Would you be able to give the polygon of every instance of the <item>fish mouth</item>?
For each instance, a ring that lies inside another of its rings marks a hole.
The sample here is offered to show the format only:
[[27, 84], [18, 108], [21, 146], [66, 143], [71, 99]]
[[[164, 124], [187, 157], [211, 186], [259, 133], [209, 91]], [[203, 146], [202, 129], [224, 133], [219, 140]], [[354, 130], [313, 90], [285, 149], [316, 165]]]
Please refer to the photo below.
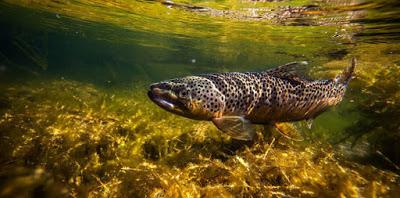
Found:
[[173, 113], [179, 114], [180, 115], [184, 115], [186, 110], [186, 108], [183, 103], [179, 101], [178, 97], [170, 90], [165, 89], [161, 89], [157, 87], [151, 86], [151, 87], [147, 94], [150, 99], [156, 104], [162, 108]]

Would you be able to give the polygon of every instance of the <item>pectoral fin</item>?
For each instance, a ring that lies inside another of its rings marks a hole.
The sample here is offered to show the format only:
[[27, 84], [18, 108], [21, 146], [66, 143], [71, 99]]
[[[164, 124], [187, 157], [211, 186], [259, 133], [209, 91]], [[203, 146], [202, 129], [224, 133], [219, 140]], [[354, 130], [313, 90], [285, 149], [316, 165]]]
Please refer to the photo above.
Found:
[[212, 120], [216, 127], [222, 131], [232, 136], [232, 138], [240, 140], [244, 140], [248, 141], [253, 139], [255, 132], [255, 128], [251, 123], [251, 122], [244, 118], [240, 116], [224, 116], [219, 118], [215, 118]]
[[275, 128], [279, 131], [281, 135], [291, 140], [298, 141], [303, 141], [304, 139], [301, 134], [300, 132], [293, 124], [289, 123], [275, 123]]

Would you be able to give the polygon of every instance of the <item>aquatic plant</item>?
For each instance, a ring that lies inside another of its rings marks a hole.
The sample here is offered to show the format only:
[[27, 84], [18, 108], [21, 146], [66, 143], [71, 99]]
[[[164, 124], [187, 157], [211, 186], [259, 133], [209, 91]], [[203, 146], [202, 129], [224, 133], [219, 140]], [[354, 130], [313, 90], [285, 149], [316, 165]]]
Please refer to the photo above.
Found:
[[50, 80], [10, 85], [1, 85], [0, 148], [0, 196], [58, 195], [67, 196], [141, 196], [162, 197], [265, 196], [305, 196], [309, 197], [336, 196], [356, 197], [361, 196], [390, 196], [399, 191], [399, 176], [367, 165], [361, 165], [344, 159], [325, 144], [316, 142], [312, 145], [293, 144], [289, 141], [276, 137], [269, 143], [260, 132], [256, 141], [252, 146], [233, 141], [206, 122], [196, 122], [169, 114], [153, 106], [145, 96], [143, 86], [136, 85], [130, 90], [116, 91], [68, 80]]
[[[400, 176], [396, 174], [398, 163], [399, 119], [399, 47], [389, 39], [398, 38], [398, 29], [388, 29], [387, 22], [398, 18], [398, 11], [392, 10], [392, 4], [371, 2], [357, 4], [352, 1], [322, 1], [318, 3], [301, 0], [272, 2], [236, 1], [174, 1], [174, 5], [163, 1], [102, 1], [96, 0], [66, 1], [8, 0], [0, 3], [3, 43], [0, 54], [2, 70], [0, 87], [0, 197], [32, 197], [36, 196], [63, 197], [145, 197], [396, 197], [400, 191]], [[172, 115], [158, 108], [147, 99], [145, 81], [203, 72], [240, 71], [258, 70], [295, 60], [311, 60], [312, 74], [317, 78], [332, 77], [342, 70], [352, 56], [358, 57], [357, 78], [352, 82], [344, 103], [328, 115], [336, 118], [327, 126], [347, 128], [344, 134], [338, 129], [333, 135], [321, 129], [323, 118], [317, 122], [304, 143], [294, 143], [278, 136], [265, 134], [259, 128], [255, 142], [251, 144], [233, 140], [220, 132], [210, 123], [193, 121]], [[357, 144], [367, 142], [368, 149], [386, 161], [393, 171], [349, 158], [346, 153], [352, 150], [348, 147], [339, 151], [327, 141]], [[358, 122], [338, 122], [355, 112]], [[377, 7], [391, 8], [383, 14], [366, 10]], [[377, 44], [372, 42], [381, 39], [381, 35], [390, 35], [383, 39], [389, 43]], [[376, 22], [380, 26], [362, 26], [355, 21], [363, 23]], [[27, 73], [36, 75], [37, 79], [26, 78]], [[15, 76], [22, 78], [22, 82], [14, 81]], [[375, 33], [379, 36], [364, 38]], [[110, 82], [120, 80], [121, 84]], [[323, 63], [321, 67], [313, 66]]]
[[348, 137], [352, 137], [355, 142], [360, 139], [366, 138], [371, 144], [371, 151], [385, 160], [388, 167], [399, 172], [400, 170], [400, 148], [398, 144], [400, 140], [400, 123], [397, 121], [400, 116], [400, 85], [399, 81], [400, 75], [399, 65], [400, 61], [399, 50], [399, 46], [393, 45], [373, 44], [373, 50], [371, 45], [360, 46], [356, 53], [364, 53], [360, 60], [362, 64], [360, 68], [358, 86], [354, 88], [359, 90], [360, 94], [354, 95], [353, 98], [357, 101], [356, 105], [361, 115], [357, 123], [351, 127], [347, 129]]

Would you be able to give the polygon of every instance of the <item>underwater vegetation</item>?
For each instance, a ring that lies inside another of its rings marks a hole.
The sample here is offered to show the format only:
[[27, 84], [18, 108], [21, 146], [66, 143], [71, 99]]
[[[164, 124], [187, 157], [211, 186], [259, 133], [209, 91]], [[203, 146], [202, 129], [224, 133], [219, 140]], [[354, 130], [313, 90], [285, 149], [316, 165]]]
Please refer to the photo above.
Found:
[[[385, 160], [390, 168], [398, 173], [400, 172], [400, 149], [399, 145], [400, 137], [400, 124], [399, 120], [400, 116], [400, 64], [399, 45], [377, 44], [365, 44], [357, 48], [353, 53], [360, 55], [363, 66], [358, 73], [357, 81], [352, 88], [360, 94], [350, 96], [356, 101], [356, 108], [360, 114], [360, 119], [353, 125], [346, 129], [342, 141], [349, 140], [353, 141], [353, 146], [360, 142], [366, 141], [370, 143], [370, 152]], [[372, 46], [374, 50], [371, 50]]]
[[[399, 10], [397, 1], [324, 0], [320, 1], [294, 0], [193, 1], [189, 0], [165, 1], [115, 1], [87, 0], [71, 1], [7, 0], [0, 3], [0, 197], [397, 197], [400, 192], [400, 80]], [[340, 73], [352, 57], [357, 57], [356, 77], [351, 82], [343, 103], [316, 118], [310, 130], [302, 122], [294, 124], [299, 130], [304, 141], [296, 142], [280, 137], [279, 133], [265, 134], [259, 126], [253, 144], [233, 140], [209, 122], [194, 121], [170, 114], [154, 105], [145, 94], [150, 82], [194, 74], [233, 71], [259, 71], [292, 61], [307, 61], [311, 64], [307, 71], [314, 79], [329, 79]]]
[[30, 195], [65, 196], [81, 197], [85, 196], [184, 197], [214, 197], [253, 196], [276, 197], [286, 196], [325, 197], [358, 197], [393, 196], [400, 191], [399, 176], [388, 171], [379, 170], [370, 165], [361, 165], [344, 159], [327, 144], [317, 141], [310, 145], [293, 142], [277, 137], [268, 142], [260, 133], [253, 145], [241, 145], [220, 132], [207, 122], [197, 122], [171, 115], [161, 110], [157, 110], [146, 98], [142, 86], [135, 86], [129, 90], [115, 92], [111, 89], [98, 88], [90, 84], [67, 80], [50, 79], [1, 87], [0, 150], [0, 196], [13, 196], [22, 197]]

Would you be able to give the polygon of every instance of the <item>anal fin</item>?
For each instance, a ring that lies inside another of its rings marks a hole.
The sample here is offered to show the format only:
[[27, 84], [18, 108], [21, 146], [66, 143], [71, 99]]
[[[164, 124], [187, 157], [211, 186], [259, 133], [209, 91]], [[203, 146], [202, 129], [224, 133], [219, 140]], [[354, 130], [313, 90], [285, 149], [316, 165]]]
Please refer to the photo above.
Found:
[[255, 132], [255, 128], [250, 121], [240, 116], [222, 116], [224, 117], [216, 118], [212, 119], [213, 123], [215, 124], [217, 128], [231, 136], [235, 139], [249, 141], [253, 139]]

